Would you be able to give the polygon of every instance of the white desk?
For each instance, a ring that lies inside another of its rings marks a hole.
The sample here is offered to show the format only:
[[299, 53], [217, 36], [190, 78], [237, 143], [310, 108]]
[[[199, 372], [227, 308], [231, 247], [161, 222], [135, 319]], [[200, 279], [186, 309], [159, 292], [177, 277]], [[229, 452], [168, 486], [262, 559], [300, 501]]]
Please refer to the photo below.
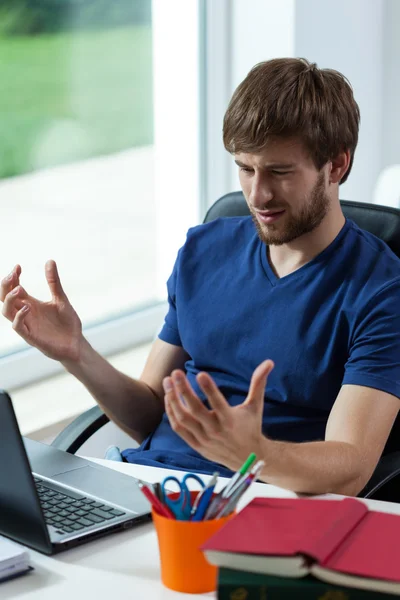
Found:
[[[30, 549], [31, 564], [35, 569], [32, 573], [8, 582], [0, 583], [0, 599], [33, 600], [128, 600], [166, 600], [202, 597], [214, 599], [215, 593], [196, 595], [173, 592], [162, 585], [160, 577], [158, 550], [156, 534], [152, 522], [123, 532], [109, 535], [99, 540], [93, 541], [50, 558]], [[102, 464], [150, 482], [160, 481], [169, 473], [182, 477], [182, 472], [170, 471], [144, 466], [93, 459]], [[251, 487], [243, 498], [239, 508], [244, 507], [254, 496], [277, 497], [296, 497], [294, 493], [269, 485], [256, 483]], [[400, 515], [400, 504], [364, 500], [371, 508]]]

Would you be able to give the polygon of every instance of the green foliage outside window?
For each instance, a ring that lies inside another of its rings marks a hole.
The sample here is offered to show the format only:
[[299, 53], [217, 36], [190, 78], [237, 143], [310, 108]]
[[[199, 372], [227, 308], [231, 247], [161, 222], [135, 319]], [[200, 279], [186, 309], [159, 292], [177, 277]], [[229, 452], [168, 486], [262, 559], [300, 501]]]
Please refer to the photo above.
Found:
[[55, 33], [67, 30], [109, 28], [130, 25], [151, 25], [151, 0], [0, 0], [0, 35], [37, 35], [43, 33]]
[[151, 144], [153, 140], [152, 105], [152, 49], [150, 0], [28, 0], [0, 0], [0, 178], [13, 176], [50, 166], [106, 155], [130, 148]]

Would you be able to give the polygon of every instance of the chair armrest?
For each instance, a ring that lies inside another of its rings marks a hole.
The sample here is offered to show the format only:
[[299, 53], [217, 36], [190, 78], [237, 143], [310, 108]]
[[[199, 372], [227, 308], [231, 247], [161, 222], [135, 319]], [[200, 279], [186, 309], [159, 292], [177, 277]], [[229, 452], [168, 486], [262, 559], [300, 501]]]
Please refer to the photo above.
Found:
[[59, 449], [70, 453], [75, 454], [80, 447], [98, 430], [109, 421], [108, 417], [104, 414], [97, 404], [74, 419], [68, 426], [63, 429], [53, 441], [51, 445]]
[[[383, 456], [380, 460], [371, 478], [359, 495], [359, 497], [396, 502], [400, 502], [400, 477], [398, 484], [393, 480], [400, 475], [400, 451], [396, 451]], [[390, 489], [388, 483], [391, 482]]]

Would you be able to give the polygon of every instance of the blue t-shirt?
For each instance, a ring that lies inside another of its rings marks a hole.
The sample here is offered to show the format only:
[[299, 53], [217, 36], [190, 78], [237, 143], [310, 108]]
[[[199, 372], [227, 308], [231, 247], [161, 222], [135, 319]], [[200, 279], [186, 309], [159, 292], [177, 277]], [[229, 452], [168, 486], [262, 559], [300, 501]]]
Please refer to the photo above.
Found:
[[[228, 217], [189, 229], [185, 245], [180, 250], [168, 286], [169, 310], [159, 337], [166, 342], [183, 347], [190, 357], [185, 366], [191, 385], [204, 401], [204, 397], [194, 378], [199, 371], [208, 371], [231, 406], [245, 401], [253, 371], [265, 359], [272, 358], [276, 366], [268, 377], [263, 414], [263, 432], [272, 439], [299, 442], [324, 439], [327, 419], [342, 385], [353, 384], [375, 388], [400, 397], [400, 261], [384, 242], [348, 220], [334, 241], [314, 259], [289, 275], [278, 278], [269, 265], [266, 246], [260, 241], [251, 217]], [[159, 426], [138, 448], [125, 450], [123, 454], [129, 462], [186, 469], [209, 473], [217, 469], [217, 465], [205, 459], [187, 445], [171, 428], [165, 413]], [[221, 475], [231, 472], [218, 466]]]

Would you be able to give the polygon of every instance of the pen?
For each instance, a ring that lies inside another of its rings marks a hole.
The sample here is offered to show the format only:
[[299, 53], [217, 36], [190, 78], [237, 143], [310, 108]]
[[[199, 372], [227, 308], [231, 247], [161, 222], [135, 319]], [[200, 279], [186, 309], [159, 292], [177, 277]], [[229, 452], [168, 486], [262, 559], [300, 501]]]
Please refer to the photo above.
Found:
[[265, 463], [261, 460], [262, 461], [258, 461], [251, 471], [240, 484], [238, 484], [229, 497], [227, 502], [220, 510], [216, 515], [215, 518], [220, 518], [229, 515], [235, 508], [240, 499], [244, 493], [257, 478], [261, 470]]
[[256, 454], [251, 453], [247, 459], [238, 472], [236, 472], [228, 483], [223, 490], [216, 495], [211, 502], [204, 517], [205, 520], [212, 519], [215, 515], [221, 508], [227, 504], [227, 498], [229, 490], [247, 470], [256, 458]]
[[251, 484], [254, 479], [254, 476], [250, 475], [246, 477], [246, 478], [227, 501], [225, 504], [220, 507], [219, 512], [215, 516], [216, 519], [229, 515], [235, 508], [238, 502], [241, 497]]
[[139, 480], [138, 485], [142, 492], [155, 510], [161, 515], [167, 518], [175, 519], [175, 517], [171, 510], [160, 501], [153, 493], [143, 482]]
[[254, 461], [256, 459], [256, 455], [252, 452], [247, 459], [238, 472], [236, 472], [228, 483], [212, 500], [205, 514], [204, 519], [205, 520], [213, 519], [220, 510], [225, 507], [228, 501], [228, 497], [229, 491], [232, 487], [246, 472], [249, 467]]
[[154, 495], [158, 498], [156, 499], [161, 500], [159, 501], [163, 502], [163, 497], [161, 485], [159, 482], [157, 482], [153, 484]]
[[227, 485], [222, 492], [222, 497], [224, 498], [228, 496], [229, 492], [240, 478], [246, 473], [249, 468], [254, 462], [256, 459], [256, 455], [252, 452], [242, 466], [239, 471], [236, 472], [230, 480]]
[[219, 472], [214, 472], [213, 476], [208, 484], [197, 497], [192, 509], [192, 513], [191, 521], [201, 521], [205, 515], [207, 509], [211, 500], [219, 474]]
[[[208, 485], [203, 488], [196, 497], [191, 510], [191, 516], [193, 516], [196, 510], [200, 500], [206, 489], [212, 485], [215, 487], [216, 482], [218, 475], [219, 477], [219, 472], [214, 472], [212, 478], [209, 482]], [[215, 482], [214, 480], [215, 477]]]
[[229, 499], [236, 491], [241, 484], [245, 481], [248, 476], [249, 475], [254, 474], [258, 475], [265, 463], [264, 461], [260, 460], [253, 466], [249, 473], [245, 473], [241, 478], [237, 480], [236, 484], [232, 485], [227, 495]]

